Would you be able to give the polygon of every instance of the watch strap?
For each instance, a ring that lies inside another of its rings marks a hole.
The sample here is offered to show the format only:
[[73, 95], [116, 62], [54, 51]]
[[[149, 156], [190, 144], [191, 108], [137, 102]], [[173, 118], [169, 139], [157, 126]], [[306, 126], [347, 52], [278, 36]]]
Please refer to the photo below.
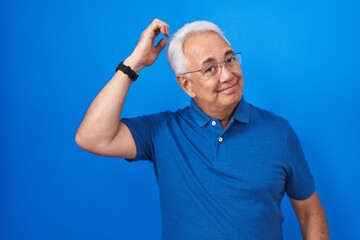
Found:
[[119, 70], [123, 72], [124, 73], [129, 76], [129, 77], [132, 81], [136, 81], [137, 77], [138, 79], [138, 74], [135, 73], [131, 68], [131, 67], [124, 65], [122, 61], [117, 67], [115, 72], [117, 72]]

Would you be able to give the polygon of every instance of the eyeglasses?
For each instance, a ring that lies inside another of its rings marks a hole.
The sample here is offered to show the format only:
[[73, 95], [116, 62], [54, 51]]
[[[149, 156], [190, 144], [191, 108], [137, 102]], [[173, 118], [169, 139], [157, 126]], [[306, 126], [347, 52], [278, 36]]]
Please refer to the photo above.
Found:
[[183, 73], [182, 72], [183, 75], [197, 72], [201, 72], [205, 77], [205, 78], [210, 79], [215, 77], [220, 73], [219, 68], [223, 66], [222, 65], [226, 66], [229, 70], [233, 70], [238, 69], [242, 61], [241, 53], [239, 52], [240, 53], [235, 53], [231, 56], [226, 58], [225, 61], [218, 63], [211, 63], [208, 65], [206, 65], [200, 69]]

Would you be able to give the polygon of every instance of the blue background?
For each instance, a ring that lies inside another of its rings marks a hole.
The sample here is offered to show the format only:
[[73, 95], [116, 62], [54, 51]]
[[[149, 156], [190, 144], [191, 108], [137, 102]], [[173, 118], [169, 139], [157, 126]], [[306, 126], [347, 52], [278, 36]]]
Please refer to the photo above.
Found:
[[[144, 28], [156, 17], [165, 21], [170, 25], [172, 33], [185, 23], [194, 20], [207, 19], [219, 25], [235, 49], [242, 52], [246, 99], [257, 106], [270, 110], [288, 119], [298, 133], [316, 181], [320, 197], [324, 206], [333, 239], [360, 239], [359, 208], [360, 112], [360, 62], [360, 4], [356, 1], [212, 1], [120, 1], [41, 1], [1, 0], [0, 5], [0, 101], [1, 112], [0, 137], [1, 142], [0, 181], [0, 239], [160, 239], [161, 231], [158, 190], [151, 164], [147, 162], [127, 163], [121, 159], [96, 156], [79, 149], [74, 142], [74, 135], [91, 101], [112, 76], [115, 66], [130, 54]], [[136, 116], [168, 109], [175, 110], [189, 104], [189, 99], [177, 85], [163, 52], [153, 66], [142, 71], [139, 80], [133, 85], [126, 101], [123, 116]], [[286, 196], [282, 206], [285, 217], [283, 226], [285, 239], [301, 239], [297, 221]]]

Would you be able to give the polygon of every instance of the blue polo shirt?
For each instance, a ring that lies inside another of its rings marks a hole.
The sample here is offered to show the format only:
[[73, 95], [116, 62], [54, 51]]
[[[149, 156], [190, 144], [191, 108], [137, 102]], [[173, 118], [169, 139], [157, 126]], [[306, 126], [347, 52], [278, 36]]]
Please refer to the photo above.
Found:
[[282, 239], [281, 225], [283, 221], [280, 205], [285, 192], [290, 197], [299, 200], [308, 199], [315, 191], [315, 184], [297, 137], [287, 120], [249, 104], [242, 97], [227, 128], [223, 129], [218, 119], [214, 119], [203, 113], [192, 99], [190, 106], [175, 112], [166, 112], [134, 118], [121, 120], [129, 127], [137, 148], [136, 160], [149, 160], [153, 163], [160, 191], [163, 235], [164, 240], [227, 239]]

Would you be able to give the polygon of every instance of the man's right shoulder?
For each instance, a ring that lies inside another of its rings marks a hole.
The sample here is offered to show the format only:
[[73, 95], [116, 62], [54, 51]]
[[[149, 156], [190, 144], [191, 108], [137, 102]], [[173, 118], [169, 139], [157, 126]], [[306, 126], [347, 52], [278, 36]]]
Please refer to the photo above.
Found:
[[122, 121], [126, 123], [131, 122], [137, 122], [141, 121], [142, 122], [146, 122], [149, 124], [154, 125], [152, 124], [160, 125], [164, 124], [175, 119], [184, 118], [188, 117], [188, 107], [184, 107], [175, 111], [168, 110], [155, 113], [147, 114], [135, 117], [126, 117], [122, 118]]

